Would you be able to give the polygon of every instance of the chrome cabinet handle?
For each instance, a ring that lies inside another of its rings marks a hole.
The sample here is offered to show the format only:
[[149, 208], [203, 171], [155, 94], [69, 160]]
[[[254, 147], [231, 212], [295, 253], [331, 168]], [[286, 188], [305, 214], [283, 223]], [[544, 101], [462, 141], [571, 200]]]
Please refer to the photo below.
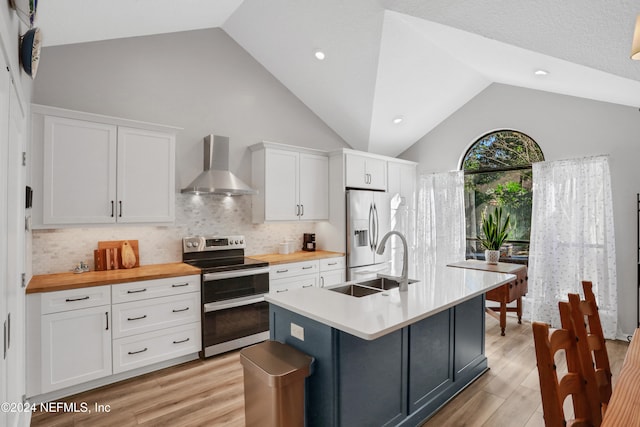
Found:
[[303, 285], [302, 288], [308, 288], [314, 286], [310, 284], [311, 285]]
[[285, 270], [277, 270], [276, 273], [283, 273], [288, 272], [288, 269], [283, 269]]
[[137, 290], [128, 290], [127, 292], [128, 294], [137, 293], [146, 292], [147, 289], [145, 288]]
[[105, 330], [109, 330], [109, 319], [108, 312], [105, 312], [106, 322], [106, 326]]
[[111, 204], [111, 217], [114, 217], [114, 202], [112, 199]]
[[181, 309], [176, 309], [178, 310], [174, 309], [171, 311], [174, 313], [183, 312], [189, 310], [189, 307], [188, 307]]
[[68, 298], [67, 297], [66, 302], [73, 302], [78, 301], [91, 299], [90, 298], [89, 296], [83, 296], [85, 297], [75, 298]]
[[276, 294], [277, 293], [287, 292], [289, 290], [287, 289], [282, 289], [280, 290], [276, 290]]
[[296, 216], [300, 216], [300, 206], [298, 203], [296, 206]]
[[304, 206], [303, 204], [299, 205], [301, 206], [301, 212], [300, 216], [304, 216]]
[[144, 349], [137, 351], [132, 352], [128, 352], [129, 355], [139, 354], [140, 353], [145, 352], [149, 349], [145, 347]]
[[122, 217], [122, 201], [117, 202], [119, 203], [119, 217]]
[[339, 264], [336, 262], [332, 262], [334, 263], [329, 263], [326, 265], [331, 266]]
[[313, 266], [305, 266], [301, 268], [304, 269], [302, 270], [311, 269], [313, 268]]
[[177, 341], [173, 341], [173, 344], [178, 344], [182, 343], [187, 342], [191, 339], [189, 338], [185, 338], [187, 339]]
[[143, 316], [131, 318], [127, 318], [128, 321], [131, 321], [143, 319], [147, 317], [147, 315], [143, 315]]
[[324, 288], [325, 284], [324, 278], [322, 275], [320, 278], [321, 283], [320, 287], [323, 288]]

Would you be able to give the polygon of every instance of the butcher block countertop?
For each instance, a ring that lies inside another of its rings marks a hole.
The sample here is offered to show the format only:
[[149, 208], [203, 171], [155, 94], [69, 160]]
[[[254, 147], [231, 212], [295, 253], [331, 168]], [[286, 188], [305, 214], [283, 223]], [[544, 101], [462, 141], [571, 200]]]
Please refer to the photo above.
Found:
[[184, 263], [170, 263], [166, 264], [160, 264], [146, 265], [129, 269], [124, 269], [100, 271], [92, 271], [78, 274], [70, 272], [40, 275], [33, 276], [28, 285], [26, 291], [27, 294], [65, 290], [88, 287], [166, 278], [200, 274], [200, 269]]
[[280, 264], [298, 262], [316, 260], [344, 256], [344, 253], [319, 250], [314, 251], [299, 251], [288, 254], [274, 254], [254, 255], [250, 255], [247, 257], [258, 260], [269, 262], [270, 265], [276, 265]]

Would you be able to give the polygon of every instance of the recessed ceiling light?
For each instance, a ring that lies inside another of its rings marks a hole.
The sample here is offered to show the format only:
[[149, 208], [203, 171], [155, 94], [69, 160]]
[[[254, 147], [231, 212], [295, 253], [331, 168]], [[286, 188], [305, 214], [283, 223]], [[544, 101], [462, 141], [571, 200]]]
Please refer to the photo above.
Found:
[[533, 73], [537, 76], [545, 76], [549, 74], [549, 72], [545, 70], [541, 69], [538, 69]]
[[326, 55], [325, 54], [322, 50], [316, 50], [314, 53], [315, 58], [321, 61], [325, 59]]
[[392, 120], [393, 124], [399, 124], [403, 122], [404, 121], [404, 117], [402, 116], [397, 116]]

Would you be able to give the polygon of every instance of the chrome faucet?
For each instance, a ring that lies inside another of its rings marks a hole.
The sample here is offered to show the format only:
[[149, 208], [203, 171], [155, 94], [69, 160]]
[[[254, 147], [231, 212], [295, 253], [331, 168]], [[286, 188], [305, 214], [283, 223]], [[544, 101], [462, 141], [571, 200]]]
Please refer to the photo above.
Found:
[[399, 291], [404, 292], [408, 291], [408, 248], [406, 239], [404, 235], [397, 231], [390, 231], [384, 235], [376, 251], [378, 255], [382, 255], [385, 249], [385, 245], [390, 236], [395, 234], [401, 239], [403, 246], [404, 253], [403, 256], [403, 263], [401, 276], [399, 279]]

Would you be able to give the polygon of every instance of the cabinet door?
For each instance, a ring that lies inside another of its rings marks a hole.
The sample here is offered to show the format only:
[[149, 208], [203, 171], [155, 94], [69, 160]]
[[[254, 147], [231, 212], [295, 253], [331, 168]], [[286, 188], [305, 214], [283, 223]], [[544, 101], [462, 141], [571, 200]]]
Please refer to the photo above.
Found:
[[115, 223], [116, 181], [116, 126], [92, 122], [49, 116], [44, 117], [44, 154], [43, 223], [48, 224], [102, 223]]
[[415, 208], [416, 166], [411, 164], [397, 163], [390, 161], [388, 163], [388, 191], [391, 197], [391, 208], [394, 209], [405, 207], [411, 210]]
[[345, 183], [346, 187], [361, 188], [367, 188], [368, 177], [366, 175], [366, 162], [364, 157], [351, 154], [345, 154]]
[[485, 304], [484, 294], [457, 305], [454, 309], [454, 326], [455, 330], [454, 337], [454, 381], [459, 381], [469, 374], [480, 363], [484, 360], [484, 346], [485, 314], [484, 310]]
[[387, 190], [387, 161], [379, 159], [367, 158], [365, 168], [368, 175], [369, 181], [368, 188], [383, 190]]
[[387, 166], [385, 160], [351, 154], [345, 154], [345, 183], [346, 187], [355, 188], [386, 190], [387, 184], [387, 177], [386, 172]]
[[298, 160], [299, 154], [291, 151], [268, 149], [265, 155], [265, 220], [298, 220], [299, 207], [298, 196], [299, 192], [298, 183]]
[[117, 222], [128, 223], [161, 222], [172, 222], [174, 218], [175, 202], [175, 135], [133, 128], [118, 127], [117, 210]]
[[320, 273], [320, 277], [319, 284], [320, 287], [328, 287], [340, 284], [345, 282], [345, 270], [334, 270], [332, 271], [328, 271]]
[[112, 371], [111, 346], [111, 320], [110, 305], [102, 306], [50, 314], [41, 316], [41, 350], [42, 394], [110, 375]]
[[309, 154], [301, 153], [299, 159], [299, 199], [301, 207], [300, 220], [327, 220], [329, 215], [328, 164], [328, 157]]
[[[0, 356], [0, 403], [7, 402], [9, 397], [7, 388], [9, 383], [7, 368], [9, 363], [6, 350], [9, 324], [7, 316], [10, 309], [7, 304], [10, 285], [7, 281], [7, 263], [8, 255], [7, 251], [8, 233], [7, 213], [8, 209], [7, 202], [7, 196], [8, 182], [13, 182], [8, 175], [8, 158], [9, 136], [8, 132], [9, 122], [10, 76], [2, 55], [0, 55], [0, 333], [2, 340], [2, 352]], [[0, 411], [0, 425], [8, 425], [8, 416], [6, 411]]]

